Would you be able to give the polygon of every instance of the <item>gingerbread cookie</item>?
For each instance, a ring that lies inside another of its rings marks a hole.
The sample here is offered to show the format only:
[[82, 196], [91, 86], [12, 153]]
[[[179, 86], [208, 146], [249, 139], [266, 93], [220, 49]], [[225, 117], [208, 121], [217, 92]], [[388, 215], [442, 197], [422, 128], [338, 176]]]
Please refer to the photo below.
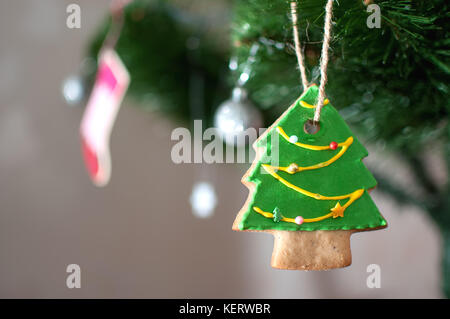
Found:
[[233, 226], [233, 230], [242, 231], [261, 231], [273, 233], [275, 240], [272, 261], [272, 267], [283, 269], [320, 270], [343, 267], [351, 265], [350, 236], [355, 232], [383, 228], [388, 225], [367, 192], [376, 186], [376, 181], [361, 161], [369, 153], [352, 133], [335, 108], [326, 100], [322, 111], [319, 130], [313, 134], [304, 127], [313, 116], [318, 93], [318, 86], [312, 85], [304, 93], [254, 144], [256, 159], [241, 181], [251, 190], [249, 196], [244, 206], [238, 214]]

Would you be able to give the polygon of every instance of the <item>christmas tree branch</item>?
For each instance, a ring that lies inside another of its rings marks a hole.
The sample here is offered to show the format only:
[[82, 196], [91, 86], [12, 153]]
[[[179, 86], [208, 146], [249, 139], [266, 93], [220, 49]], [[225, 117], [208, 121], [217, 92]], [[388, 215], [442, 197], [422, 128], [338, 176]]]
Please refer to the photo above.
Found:
[[377, 189], [386, 194], [394, 198], [398, 203], [403, 204], [411, 204], [424, 209], [428, 211], [429, 204], [426, 200], [421, 200], [415, 196], [407, 192], [401, 187], [394, 184], [381, 174], [377, 173], [373, 173], [374, 176], [378, 183]]
[[422, 159], [419, 158], [417, 154], [410, 150], [409, 148], [403, 147], [401, 153], [411, 167], [411, 172], [415, 175], [419, 182], [424, 188], [427, 192], [429, 196], [438, 196], [439, 190], [429, 175], [427, 174], [425, 166]]

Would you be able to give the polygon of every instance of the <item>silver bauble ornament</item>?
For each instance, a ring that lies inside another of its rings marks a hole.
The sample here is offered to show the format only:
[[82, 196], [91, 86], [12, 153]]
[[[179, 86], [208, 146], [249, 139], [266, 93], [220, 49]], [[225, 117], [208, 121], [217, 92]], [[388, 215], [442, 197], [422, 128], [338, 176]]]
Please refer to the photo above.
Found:
[[231, 99], [224, 102], [217, 108], [214, 118], [214, 125], [220, 136], [227, 145], [240, 147], [253, 142], [253, 140], [249, 140], [245, 137], [257, 136], [257, 134], [249, 134], [245, 131], [252, 128], [256, 130], [262, 126], [262, 116], [260, 112], [251, 102], [248, 98], [246, 90], [237, 86], [233, 91]]
[[62, 88], [62, 94], [65, 100], [68, 104], [72, 106], [77, 105], [83, 100], [85, 91], [83, 79], [79, 76], [69, 76], [63, 81]]
[[212, 216], [214, 212], [215, 208], [217, 204], [217, 198], [216, 193], [214, 187], [211, 183], [205, 182], [199, 182], [194, 185], [190, 198], [190, 202], [194, 216], [201, 218], [207, 218]]

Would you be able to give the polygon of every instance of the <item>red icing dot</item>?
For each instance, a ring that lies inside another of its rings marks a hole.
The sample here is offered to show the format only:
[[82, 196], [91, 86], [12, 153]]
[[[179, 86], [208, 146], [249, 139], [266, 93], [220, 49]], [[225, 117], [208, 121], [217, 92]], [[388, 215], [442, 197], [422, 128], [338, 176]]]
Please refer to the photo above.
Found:
[[334, 142], [331, 142], [329, 146], [331, 150], [336, 150], [338, 146], [338, 143], [337, 143], [333, 141]]

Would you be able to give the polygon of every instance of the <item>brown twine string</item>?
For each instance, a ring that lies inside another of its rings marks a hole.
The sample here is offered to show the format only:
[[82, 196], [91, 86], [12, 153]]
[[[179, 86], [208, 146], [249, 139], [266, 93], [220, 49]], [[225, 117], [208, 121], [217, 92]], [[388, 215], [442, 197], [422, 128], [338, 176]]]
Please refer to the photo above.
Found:
[[331, 26], [332, 10], [333, 0], [328, 0], [325, 10], [326, 10], [324, 29], [324, 38], [322, 48], [321, 58], [320, 63], [320, 69], [321, 79], [319, 87], [319, 92], [317, 100], [317, 104], [314, 116], [314, 122], [319, 123], [321, 111], [324, 104], [325, 94], [325, 86], [327, 82], [327, 69], [329, 57], [328, 53], [331, 35]]
[[[329, 55], [328, 53], [330, 45], [332, 19], [332, 10], [333, 0], [328, 0], [325, 8], [326, 14], [325, 13], [324, 34], [320, 63], [320, 70], [321, 78], [319, 86], [319, 92], [316, 104], [317, 104], [315, 111], [313, 120], [315, 124], [319, 123], [321, 111], [323, 107], [325, 98], [325, 86], [327, 82], [327, 68], [329, 59]], [[293, 29], [295, 48], [297, 58], [301, 75], [302, 84], [305, 91], [309, 84], [306, 75], [303, 56], [301, 49], [297, 24], [298, 17], [297, 16], [297, 3], [294, 1], [291, 2], [291, 12], [293, 25]]]
[[112, 19], [110, 28], [105, 38], [103, 47], [111, 48], [115, 47], [119, 38], [123, 27], [124, 21], [124, 8], [127, 4], [131, 2], [131, 0], [113, 0], [110, 5], [111, 19]]
[[301, 48], [297, 23], [298, 23], [297, 8], [297, 4], [294, 0], [292, 3], [291, 1], [291, 13], [293, 26], [293, 30], [295, 49], [296, 54], [300, 72], [301, 76], [301, 79], [304, 91], [306, 90], [309, 84], [308, 80], [307, 79], [306, 72], [304, 64], [304, 60]]

